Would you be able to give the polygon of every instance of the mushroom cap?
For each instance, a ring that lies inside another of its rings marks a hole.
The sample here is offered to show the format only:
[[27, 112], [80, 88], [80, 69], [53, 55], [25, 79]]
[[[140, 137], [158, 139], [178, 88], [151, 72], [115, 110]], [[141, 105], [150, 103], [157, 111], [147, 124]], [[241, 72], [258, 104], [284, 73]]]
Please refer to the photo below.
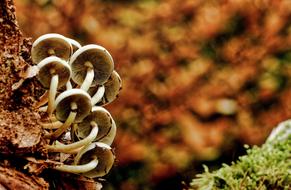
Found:
[[70, 42], [73, 49], [73, 53], [77, 51], [78, 49], [82, 47], [80, 43], [73, 39], [69, 38], [66, 39]]
[[71, 111], [71, 103], [74, 102], [77, 104], [77, 111], [76, 109], [77, 114], [74, 123], [76, 123], [80, 122], [90, 113], [92, 105], [91, 104], [91, 99], [88, 93], [80, 89], [71, 89], [64, 92], [63, 92], [56, 98], [55, 102], [56, 114], [56, 118], [61, 121], [65, 121], [68, 117]]
[[111, 145], [113, 142], [116, 135], [117, 128], [116, 125], [115, 121], [112, 119], [112, 126], [108, 134], [103, 138], [98, 142], [100, 142], [104, 143], [110, 146], [111, 146]]
[[32, 61], [36, 64], [38, 63], [45, 58], [53, 55], [58, 57], [64, 60], [68, 61], [72, 53], [72, 47], [70, 43], [67, 39], [67, 38], [59, 34], [56, 34], [52, 33], [50, 34], [46, 34], [41, 36], [33, 42], [31, 53]]
[[110, 114], [105, 108], [99, 106], [95, 106], [94, 108], [93, 106], [91, 113], [85, 118], [84, 118], [82, 122], [78, 124], [77, 133], [78, 134], [73, 134], [82, 139], [87, 137], [90, 133], [91, 131], [91, 127], [90, 123], [93, 121], [94, 122], [98, 125], [98, 133], [96, 139], [93, 141], [98, 141], [103, 138], [108, 134], [111, 129], [113, 122], [112, 116]]
[[72, 78], [74, 82], [80, 85], [82, 84], [87, 74], [87, 69], [88, 69], [85, 65], [88, 61], [92, 64], [94, 71], [94, 78], [92, 83], [91, 86], [94, 86], [98, 84], [102, 85], [103, 84], [107, 81], [113, 71], [114, 67], [114, 63], [112, 58], [108, 51], [103, 47], [98, 45], [96, 45], [90, 44], [92, 45], [87, 45], [80, 48], [73, 54], [70, 60], [70, 64], [72, 71]]
[[93, 160], [96, 156], [98, 160], [98, 164], [96, 168], [88, 172], [81, 174], [84, 176], [91, 178], [101, 177], [105, 175], [109, 172], [113, 165], [115, 160], [115, 157], [111, 147], [106, 144], [100, 142], [96, 142], [91, 144], [81, 150], [79, 154], [80, 155], [75, 162], [75, 163], [80, 164], [84, 164], [88, 163]]
[[69, 64], [65, 61], [55, 56], [51, 56], [42, 60], [37, 66], [39, 70], [37, 77], [38, 79], [45, 88], [50, 88], [50, 85], [51, 79], [54, 75], [58, 75], [59, 80], [58, 84], [58, 88], [65, 85], [69, 80], [71, 76], [71, 70]]
[[100, 105], [105, 105], [110, 103], [115, 100], [118, 96], [118, 95], [122, 88], [122, 81], [119, 75], [116, 71], [113, 71], [111, 75], [107, 81], [104, 85], [105, 89], [105, 92], [103, 97], [99, 103], [97, 104]]

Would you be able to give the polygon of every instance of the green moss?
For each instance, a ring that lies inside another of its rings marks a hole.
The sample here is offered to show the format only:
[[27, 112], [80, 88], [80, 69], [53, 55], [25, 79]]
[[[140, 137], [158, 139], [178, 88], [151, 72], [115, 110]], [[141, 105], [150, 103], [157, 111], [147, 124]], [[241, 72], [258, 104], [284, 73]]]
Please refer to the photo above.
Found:
[[260, 147], [255, 146], [251, 148], [247, 147], [247, 155], [240, 157], [238, 161], [231, 164], [231, 166], [225, 164], [218, 170], [209, 173], [207, 166], [205, 166], [205, 173], [201, 174], [198, 174], [196, 179], [193, 179], [192, 183], [190, 184], [193, 189], [204, 190], [227, 189], [236, 190], [264, 190], [277, 189], [284, 190], [291, 189], [291, 119], [280, 124], [272, 133], [264, 145]]

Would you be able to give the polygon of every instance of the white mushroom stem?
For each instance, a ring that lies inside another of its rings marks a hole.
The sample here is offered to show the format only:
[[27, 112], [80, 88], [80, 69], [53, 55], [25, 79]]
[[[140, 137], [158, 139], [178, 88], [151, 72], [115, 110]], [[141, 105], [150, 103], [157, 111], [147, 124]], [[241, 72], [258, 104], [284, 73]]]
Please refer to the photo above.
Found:
[[94, 105], [100, 101], [104, 95], [105, 91], [105, 89], [104, 85], [103, 85], [99, 87], [96, 93], [92, 96], [91, 101], [92, 105]]
[[94, 159], [88, 163], [87, 164], [79, 165], [63, 165], [55, 166], [54, 169], [60, 171], [64, 172], [75, 173], [75, 174], [88, 172], [94, 169], [98, 165], [98, 161], [96, 157], [95, 159]]
[[53, 49], [49, 49], [48, 52], [49, 55], [55, 55], [55, 50]]
[[93, 65], [89, 62], [85, 62], [85, 66], [89, 69], [87, 69], [87, 73], [85, 78], [80, 88], [85, 91], [89, 91], [88, 90], [90, 87], [93, 81], [94, 77], [94, 72]]
[[53, 121], [55, 122], [44, 123], [40, 123], [41, 126], [45, 129], [57, 129], [63, 125], [63, 123], [59, 121]]
[[95, 122], [91, 124], [91, 126], [93, 125], [92, 129], [90, 133], [87, 137], [82, 140], [75, 142], [71, 144], [66, 145], [61, 143], [58, 143], [54, 145], [48, 145], [46, 148], [49, 150], [47, 151], [54, 152], [70, 153], [74, 152], [74, 150], [78, 149], [92, 142], [96, 137], [98, 133], [98, 127], [96, 123]]
[[76, 117], [77, 113], [76, 111], [77, 109], [77, 104], [74, 102], [72, 102], [70, 106], [71, 106], [71, 111], [69, 115], [64, 124], [60, 127], [54, 132], [53, 133], [51, 136], [53, 139], [56, 139], [66, 131], [74, 121]]
[[68, 90], [72, 89], [72, 85], [70, 81], [69, 80], [66, 84], [66, 90]]
[[52, 115], [52, 114], [54, 110], [54, 104], [57, 91], [58, 83], [58, 77], [59, 79], [58, 75], [54, 75], [51, 80], [49, 92], [48, 99], [48, 104], [47, 113], [50, 115], [48, 116]]
[[42, 106], [44, 107], [40, 107], [39, 110], [41, 112], [46, 112], [48, 107], [49, 106]]

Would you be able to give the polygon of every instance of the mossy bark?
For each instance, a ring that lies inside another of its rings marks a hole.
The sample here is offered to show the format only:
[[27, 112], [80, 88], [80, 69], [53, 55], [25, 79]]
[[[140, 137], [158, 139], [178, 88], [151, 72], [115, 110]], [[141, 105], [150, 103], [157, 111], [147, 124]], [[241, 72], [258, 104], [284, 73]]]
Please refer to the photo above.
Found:
[[78, 180], [72, 180], [66, 175], [52, 171], [48, 174], [42, 175], [43, 178], [30, 173], [29, 170], [24, 170], [24, 167], [27, 162], [25, 157], [35, 157], [45, 159], [47, 158], [47, 151], [43, 148], [46, 143], [42, 137], [43, 133], [41, 126], [38, 123], [40, 116], [38, 112], [33, 106], [43, 92], [43, 90], [40, 85], [34, 77], [29, 76], [28, 70], [32, 65], [30, 51], [32, 42], [30, 38], [24, 38], [18, 26], [15, 14], [15, 8], [12, 0], [0, 0], [0, 92], [0, 184], [0, 190], [5, 189], [20, 189], [24, 190], [39, 189], [97, 189], [95, 181], [76, 179]]

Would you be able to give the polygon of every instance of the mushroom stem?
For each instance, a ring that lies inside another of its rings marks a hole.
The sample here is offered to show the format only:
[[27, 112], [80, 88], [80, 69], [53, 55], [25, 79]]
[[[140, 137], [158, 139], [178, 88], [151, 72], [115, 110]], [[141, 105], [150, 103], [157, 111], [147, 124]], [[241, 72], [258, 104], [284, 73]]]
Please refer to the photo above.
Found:
[[93, 81], [94, 77], [94, 71], [93, 69], [88, 67], [86, 76], [80, 88], [85, 91], [89, 91], [88, 90], [90, 87]]
[[103, 85], [99, 87], [96, 93], [92, 96], [91, 101], [92, 105], [94, 105], [100, 101], [104, 95], [105, 91], [105, 89], [104, 85]]
[[55, 122], [44, 123], [40, 123], [41, 126], [45, 129], [57, 129], [63, 125], [63, 123], [59, 121], [53, 121]]
[[55, 50], [51, 48], [51, 49], [48, 50], [48, 54], [51, 55], [55, 55]]
[[48, 102], [48, 94], [49, 94], [47, 90], [39, 99], [39, 100], [35, 105], [36, 108], [38, 108], [44, 105]]
[[58, 75], [54, 75], [51, 80], [49, 92], [48, 99], [48, 105], [47, 112], [49, 115], [50, 116], [52, 115], [54, 108], [54, 104], [57, 91], [58, 83]]
[[76, 117], [77, 113], [76, 111], [77, 109], [77, 104], [74, 102], [72, 102], [70, 106], [71, 106], [71, 111], [69, 115], [64, 124], [60, 127], [54, 132], [53, 133], [51, 136], [53, 139], [56, 139], [66, 131], [74, 121]]
[[53, 145], [48, 145], [46, 148], [49, 150], [47, 151], [54, 152], [71, 153], [72, 153], [72, 151], [88, 144], [92, 142], [96, 137], [98, 133], [98, 127], [96, 123], [95, 122], [91, 124], [92, 128], [92, 129], [89, 135], [85, 138], [84, 139], [74, 143], [66, 145], [61, 143], [60, 143]]
[[49, 106], [43, 106], [39, 108], [39, 111], [42, 112], [46, 112], [48, 107]]
[[87, 164], [79, 165], [65, 165], [55, 166], [54, 169], [59, 171], [73, 173], [79, 174], [77, 173], [83, 173], [88, 172], [94, 169], [98, 165], [98, 161], [96, 157], [95, 159], [94, 159], [88, 163]]
[[70, 81], [69, 80], [66, 84], [66, 90], [68, 90], [72, 89], [72, 85]]

